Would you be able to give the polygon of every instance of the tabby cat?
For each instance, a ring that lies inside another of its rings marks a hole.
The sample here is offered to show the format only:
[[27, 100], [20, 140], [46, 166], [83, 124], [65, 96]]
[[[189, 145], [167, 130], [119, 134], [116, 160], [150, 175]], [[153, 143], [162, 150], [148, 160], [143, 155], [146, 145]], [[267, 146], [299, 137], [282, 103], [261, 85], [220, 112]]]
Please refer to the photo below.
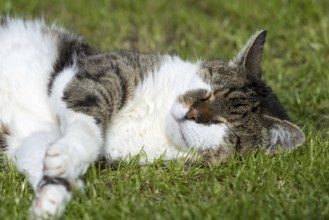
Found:
[[26, 173], [36, 194], [30, 210], [35, 217], [50, 217], [60, 215], [64, 212], [65, 206], [71, 198], [71, 187], [83, 185], [78, 178], [84, 175], [90, 164], [103, 157], [111, 161], [123, 159], [136, 155], [144, 150], [146, 157], [141, 159], [141, 163], [147, 163], [161, 156], [165, 159], [173, 159], [184, 157], [193, 149], [205, 160], [214, 163], [237, 153], [245, 154], [255, 149], [273, 153], [296, 147], [304, 143], [304, 134], [297, 126], [291, 123], [283, 107], [276, 96], [261, 78], [261, 57], [267, 31], [256, 32], [249, 40], [234, 60], [227, 62], [219, 60], [191, 62], [183, 60], [176, 56], [130, 52], [101, 52], [90, 47], [81, 38], [54, 25], [48, 26], [42, 21], [32, 21], [6, 17], [1, 17], [0, 22], [0, 146], [5, 156], [14, 161], [21, 172]]

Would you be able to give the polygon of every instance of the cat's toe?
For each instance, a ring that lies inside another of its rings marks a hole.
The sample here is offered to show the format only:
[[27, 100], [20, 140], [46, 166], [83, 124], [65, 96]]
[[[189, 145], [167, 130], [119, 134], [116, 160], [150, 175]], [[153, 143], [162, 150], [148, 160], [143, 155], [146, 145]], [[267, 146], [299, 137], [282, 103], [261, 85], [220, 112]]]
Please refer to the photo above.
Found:
[[42, 187], [37, 193], [32, 205], [31, 210], [33, 217], [37, 219], [52, 219], [58, 217], [60, 217], [63, 213], [65, 209], [65, 207], [67, 203], [71, 198], [71, 193], [67, 191], [67, 190], [64, 186], [60, 185], [47, 185], [43, 187]]
[[58, 149], [49, 149], [46, 154], [44, 161], [44, 175], [49, 176], [54, 176], [67, 177], [67, 173], [68, 171], [67, 169], [69, 161], [69, 158], [65, 153]]

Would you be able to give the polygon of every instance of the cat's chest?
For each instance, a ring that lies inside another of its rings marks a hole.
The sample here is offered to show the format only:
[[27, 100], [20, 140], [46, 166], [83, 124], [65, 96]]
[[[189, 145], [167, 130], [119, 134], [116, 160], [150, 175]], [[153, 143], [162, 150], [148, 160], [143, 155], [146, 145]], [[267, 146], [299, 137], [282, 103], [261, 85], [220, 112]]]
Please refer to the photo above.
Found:
[[169, 110], [168, 105], [162, 100], [153, 100], [141, 98], [135, 100], [118, 114], [112, 122], [109, 127], [106, 138], [106, 146], [107, 154], [109, 154], [112, 159], [118, 159], [136, 155], [143, 151], [147, 156], [151, 160], [160, 156], [166, 151], [166, 157], [170, 158], [177, 154], [177, 150], [170, 142], [166, 135], [165, 124], [166, 116]]

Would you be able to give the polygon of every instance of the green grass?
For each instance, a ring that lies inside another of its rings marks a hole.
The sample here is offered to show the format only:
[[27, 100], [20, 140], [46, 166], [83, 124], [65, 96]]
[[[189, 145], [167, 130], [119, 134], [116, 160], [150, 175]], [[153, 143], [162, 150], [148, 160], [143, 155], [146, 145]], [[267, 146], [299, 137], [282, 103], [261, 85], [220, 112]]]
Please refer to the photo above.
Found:
[[[303, 146], [291, 153], [269, 157], [261, 154], [251, 155], [246, 158], [235, 158], [219, 166], [193, 166], [186, 170], [180, 162], [170, 162], [164, 166], [162, 161], [146, 166], [139, 166], [134, 162], [123, 162], [113, 169], [101, 170], [96, 164], [89, 170], [86, 177], [86, 192], [82, 195], [77, 195], [69, 205], [64, 219], [329, 219], [329, 43], [329, 2], [325, 0], [238, 1], [198, 0], [170, 1], [160, 0], [154, 1], [150, 0], [128, 1], [122, 0], [108, 1], [104, 0], [82, 1], [50, 0], [46, 1], [28, 0], [0, 1], [0, 13], [30, 17], [43, 17], [50, 22], [55, 21], [69, 29], [82, 35], [92, 45], [103, 50], [115, 50], [120, 49], [144, 51], [159, 51], [163, 53], [174, 53], [188, 59], [233, 58], [251, 34], [260, 29], [265, 29], [269, 31], [263, 59], [264, 77], [281, 99], [292, 118], [306, 132], [307, 140]], [[25, 177], [17, 173], [13, 166], [5, 166], [1, 164], [0, 169], [0, 219], [26, 219], [33, 195]]]

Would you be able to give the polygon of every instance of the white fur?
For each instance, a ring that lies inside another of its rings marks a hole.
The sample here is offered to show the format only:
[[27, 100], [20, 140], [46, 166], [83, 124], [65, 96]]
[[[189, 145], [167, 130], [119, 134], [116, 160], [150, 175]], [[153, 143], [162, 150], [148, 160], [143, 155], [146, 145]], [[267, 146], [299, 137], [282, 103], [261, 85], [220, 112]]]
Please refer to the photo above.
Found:
[[20, 172], [28, 174], [29, 181], [35, 190], [37, 189], [37, 186], [43, 174], [42, 172], [44, 156], [49, 146], [56, 141], [59, 137], [59, 133], [54, 132], [40, 131], [41, 132], [36, 132], [21, 141], [23, 143], [19, 147], [14, 150], [9, 149], [10, 154], [9, 154], [11, 158], [15, 158], [14, 159]]
[[0, 51], [0, 92], [1, 96], [0, 101], [0, 117], [1, 121], [9, 125], [16, 138], [24, 138], [36, 131], [45, 130], [49, 131], [53, 128], [52, 124], [55, 123], [55, 118], [51, 111], [47, 91], [48, 76], [52, 70], [52, 66], [57, 56], [57, 50], [55, 46], [57, 42], [55, 38], [46, 34], [42, 34], [42, 30], [43, 24], [39, 22], [28, 22], [24, 23], [19, 20], [10, 20], [7, 28], [0, 28], [0, 40], [1, 44]]
[[66, 204], [71, 200], [72, 195], [71, 193], [66, 191], [65, 187], [61, 185], [53, 185], [49, 184], [51, 185], [47, 185], [37, 192], [35, 196], [35, 199], [32, 204], [31, 210], [33, 217], [33, 219], [54, 219], [54, 216], [61, 216], [63, 213], [65, 209]]

